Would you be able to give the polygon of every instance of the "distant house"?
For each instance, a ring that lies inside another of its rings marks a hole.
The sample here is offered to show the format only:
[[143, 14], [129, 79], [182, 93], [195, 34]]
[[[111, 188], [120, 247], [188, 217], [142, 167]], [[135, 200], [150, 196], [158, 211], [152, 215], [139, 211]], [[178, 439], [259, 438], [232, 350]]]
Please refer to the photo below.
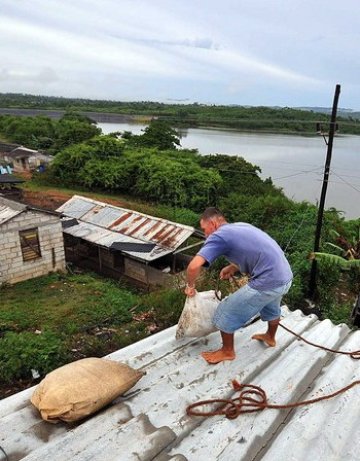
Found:
[[[39, 151], [16, 145], [7, 145], [4, 143], [0, 143], [0, 163], [8, 164], [12, 165], [15, 172], [31, 171], [48, 164], [52, 160], [52, 156], [39, 152]], [[10, 150], [9, 146], [16, 146]]]
[[183, 271], [191, 258], [182, 252], [192, 247], [201, 244], [203, 240], [195, 242], [183, 249], [183, 245], [196, 232], [195, 228], [111, 205], [76, 195], [56, 210], [65, 216], [62, 220], [64, 236], [66, 259], [80, 266], [89, 268], [105, 275], [118, 279], [124, 276], [142, 287], [148, 287], [168, 283], [173, 279], [173, 275]]
[[25, 205], [0, 197], [0, 249], [1, 253], [0, 264], [0, 283], [14, 283], [47, 274], [53, 271], [65, 271], [65, 256], [61, 223], [58, 213], [44, 210]]

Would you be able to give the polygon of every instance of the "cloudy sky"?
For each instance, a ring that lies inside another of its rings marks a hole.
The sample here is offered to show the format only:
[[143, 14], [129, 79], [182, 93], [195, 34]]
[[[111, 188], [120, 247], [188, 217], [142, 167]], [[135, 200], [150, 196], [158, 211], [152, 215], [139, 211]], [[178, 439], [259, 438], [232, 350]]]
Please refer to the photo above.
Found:
[[360, 32], [360, 9], [357, 0], [230, 0], [0, 0], [0, 91], [73, 97], [87, 97], [92, 99], [173, 101], [221, 104], [297, 106], [331, 106], [336, 83], [342, 84], [339, 107], [360, 110], [360, 63], [359, 54]]

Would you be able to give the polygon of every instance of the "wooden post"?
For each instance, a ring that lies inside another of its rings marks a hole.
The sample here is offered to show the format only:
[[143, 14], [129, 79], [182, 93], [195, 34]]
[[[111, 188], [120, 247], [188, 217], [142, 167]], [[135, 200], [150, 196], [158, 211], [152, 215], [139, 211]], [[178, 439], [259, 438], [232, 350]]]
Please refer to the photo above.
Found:
[[[320, 247], [321, 232], [323, 220], [324, 208], [329, 176], [333, 143], [333, 141], [336, 125], [336, 120], [337, 108], [340, 92], [340, 85], [337, 83], [335, 91], [330, 124], [329, 131], [329, 138], [327, 147], [327, 151], [321, 195], [318, 212], [314, 246], [314, 252], [318, 252]], [[312, 263], [309, 285], [309, 297], [313, 300], [315, 295], [316, 287], [317, 261], [313, 258]]]

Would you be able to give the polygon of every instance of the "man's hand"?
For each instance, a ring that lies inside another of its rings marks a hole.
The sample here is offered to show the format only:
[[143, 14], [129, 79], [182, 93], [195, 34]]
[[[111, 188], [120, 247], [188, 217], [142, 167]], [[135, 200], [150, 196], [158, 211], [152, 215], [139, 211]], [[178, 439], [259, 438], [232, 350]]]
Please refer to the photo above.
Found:
[[184, 291], [187, 296], [192, 297], [196, 294], [196, 290], [195, 287], [191, 286], [190, 286], [187, 284]]
[[222, 269], [220, 273], [220, 279], [222, 280], [231, 278], [238, 269], [236, 265], [230, 264]]
[[195, 287], [195, 283], [198, 276], [202, 267], [206, 261], [203, 257], [199, 255], [195, 255], [191, 261], [190, 262], [187, 268], [187, 278], [186, 276], [187, 282], [186, 287], [184, 291], [186, 295], [191, 297], [195, 295], [196, 291]]

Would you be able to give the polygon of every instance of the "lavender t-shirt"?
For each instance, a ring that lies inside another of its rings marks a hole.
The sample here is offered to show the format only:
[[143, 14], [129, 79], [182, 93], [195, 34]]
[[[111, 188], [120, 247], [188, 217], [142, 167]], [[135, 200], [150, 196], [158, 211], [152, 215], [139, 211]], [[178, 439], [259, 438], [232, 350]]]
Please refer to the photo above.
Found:
[[249, 286], [260, 291], [270, 289], [276, 288], [289, 282], [293, 276], [290, 266], [282, 250], [276, 242], [267, 234], [261, 230], [249, 224], [241, 223], [224, 224], [207, 238], [204, 245], [198, 253], [201, 256], [210, 264], [220, 256], [224, 256], [231, 262], [237, 265], [242, 273], [250, 274]]

